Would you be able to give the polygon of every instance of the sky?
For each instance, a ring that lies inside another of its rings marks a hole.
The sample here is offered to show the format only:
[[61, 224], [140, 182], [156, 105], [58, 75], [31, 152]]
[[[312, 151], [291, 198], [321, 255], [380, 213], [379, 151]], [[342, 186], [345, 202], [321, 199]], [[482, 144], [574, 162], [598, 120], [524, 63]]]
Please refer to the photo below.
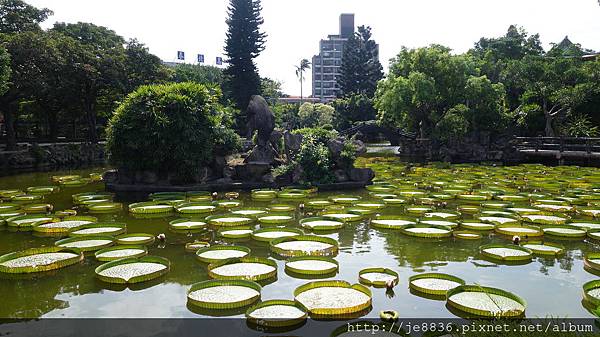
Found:
[[[262, 0], [264, 23], [261, 29], [268, 34], [266, 48], [256, 61], [261, 75], [282, 82], [284, 92], [290, 95], [300, 95], [300, 84], [295, 74], [294, 65], [304, 58], [311, 59], [318, 51], [319, 41], [339, 31], [339, 14], [354, 13], [356, 25], [372, 26], [373, 37], [380, 46], [380, 60], [386, 70], [390, 59], [396, 55], [402, 46], [413, 48], [422, 47], [434, 43], [446, 45], [456, 53], [466, 52], [480, 37], [495, 37], [504, 35], [510, 24], [522, 25], [529, 33], [539, 33], [545, 48], [549, 48], [551, 42], [560, 42], [567, 34], [572, 41], [590, 49], [600, 51], [600, 4], [597, 0], [357, 0]], [[175, 61], [179, 50], [186, 52], [186, 62], [195, 62], [197, 54], [205, 54], [206, 64], [215, 65], [216, 56], [223, 56], [226, 27], [227, 0], [25, 0], [30, 4], [51, 9], [55, 13], [43, 26], [50, 27], [56, 22], [89, 22], [110, 28], [126, 38], [136, 38], [147, 45], [150, 51], [166, 61]], [[304, 93], [311, 93], [311, 78], [309, 70], [304, 83]]]

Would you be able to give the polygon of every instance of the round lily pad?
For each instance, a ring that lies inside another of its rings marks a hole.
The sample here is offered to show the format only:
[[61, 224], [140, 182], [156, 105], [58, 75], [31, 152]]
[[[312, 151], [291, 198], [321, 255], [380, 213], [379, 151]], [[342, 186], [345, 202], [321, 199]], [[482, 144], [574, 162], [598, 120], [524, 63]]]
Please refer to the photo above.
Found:
[[6, 219], [6, 222], [9, 227], [27, 228], [31, 228], [37, 225], [42, 224], [53, 222], [57, 222], [61, 219], [51, 216], [45, 215], [23, 215], [21, 216], [17, 216], [10, 218]]
[[20, 209], [24, 212], [29, 214], [36, 213], [47, 213], [51, 212], [54, 208], [52, 204], [42, 203], [37, 203], [33, 204], [27, 204], [25, 205]]
[[117, 260], [127, 258], [136, 258], [148, 255], [148, 249], [144, 246], [116, 246], [114, 247], [107, 248], [95, 252], [95, 258], [99, 261], [105, 262]]
[[352, 285], [344, 281], [331, 280], [333, 281], [317, 281], [306, 284], [299, 287], [294, 291], [295, 300], [307, 308], [311, 315], [319, 317], [342, 317], [366, 310], [371, 307], [371, 291], [366, 287], [359, 284]]
[[589, 268], [595, 271], [600, 271], [600, 253], [589, 253], [585, 256], [584, 261], [584, 265]]
[[0, 203], [0, 213], [5, 213], [15, 211], [20, 209], [21, 207], [21, 205], [13, 203]]
[[103, 235], [114, 236], [124, 234], [126, 231], [126, 224], [122, 223], [91, 223], [71, 229], [69, 233], [69, 237], [77, 237], [95, 235]]
[[277, 275], [277, 265], [275, 261], [264, 258], [256, 257], [241, 257], [243, 258], [229, 259], [224, 261], [213, 263], [208, 266], [208, 272], [209, 276], [216, 279], [237, 280], [248, 280], [257, 281], [271, 279]]
[[349, 222], [349, 223], [361, 221], [363, 219], [363, 215], [356, 212], [349, 211], [345, 212], [329, 211], [325, 212], [322, 212], [320, 215], [323, 217], [336, 220], [340, 220], [345, 222]]
[[518, 296], [500, 289], [485, 287], [474, 285], [462, 285], [447, 292], [447, 304], [470, 315], [485, 317], [520, 317], [524, 315], [526, 308], [526, 302]]
[[308, 315], [305, 308], [298, 303], [288, 300], [269, 300], [254, 306], [247, 310], [246, 317], [250, 324], [267, 327], [279, 327], [294, 326], [303, 322], [307, 319]]
[[170, 269], [170, 261], [164, 258], [155, 256], [145, 256], [138, 258], [127, 258], [113, 261], [103, 264], [95, 269], [96, 277], [102, 281], [109, 283], [122, 284], [131, 284], [149, 281], [160, 277], [168, 273]]
[[560, 255], [564, 253], [565, 249], [564, 247], [558, 244], [548, 242], [540, 241], [528, 241], [521, 244], [521, 246], [528, 249], [537, 255], [552, 256], [556, 256]]
[[254, 240], [264, 242], [269, 242], [276, 239], [287, 237], [299, 236], [305, 234], [301, 230], [292, 228], [267, 228], [263, 229], [255, 230], [251, 235]]
[[296, 274], [305, 275], [328, 275], [334, 273], [338, 271], [339, 265], [337, 261], [331, 258], [326, 257], [312, 256], [306, 257], [296, 257], [288, 259], [285, 265], [285, 270], [292, 273]]
[[352, 204], [361, 200], [360, 196], [340, 195], [336, 195], [338, 196], [333, 196], [328, 199], [332, 201], [332, 202], [340, 204]]
[[423, 274], [415, 275], [409, 278], [409, 288], [420, 293], [437, 296], [446, 296], [448, 291], [457, 287], [465, 284], [465, 281], [457, 277], [451, 275], [438, 273], [425, 273]]
[[328, 200], [310, 200], [305, 203], [305, 208], [310, 209], [321, 210], [326, 208], [329, 206], [333, 205], [333, 202]]
[[386, 229], [402, 229], [410, 225], [416, 225], [417, 223], [415, 219], [401, 216], [391, 216], [378, 216], [370, 221], [370, 226], [375, 228]]
[[296, 206], [287, 204], [272, 204], [268, 206], [269, 211], [277, 213], [284, 213], [295, 212], [296, 210]]
[[260, 299], [261, 286], [254, 282], [246, 280], [209, 280], [192, 285], [187, 295], [188, 303], [201, 308], [222, 310], [223, 309], [232, 309], [245, 307], [254, 303]]
[[565, 217], [561, 217], [553, 215], [537, 215], [533, 214], [535, 215], [523, 215], [521, 216], [524, 221], [531, 223], [545, 225], [557, 225], [566, 224], [569, 219]]
[[239, 239], [248, 238], [252, 236], [253, 230], [248, 227], [228, 227], [221, 229], [218, 231], [218, 235], [221, 237], [228, 239]]
[[89, 212], [93, 214], [108, 213], [113, 213], [121, 211], [123, 209], [123, 205], [121, 203], [113, 202], [99, 202], [101, 203], [97, 203], [87, 206]]
[[477, 240], [482, 239], [482, 235], [479, 233], [471, 231], [453, 231], [453, 236], [458, 239], [469, 240]]
[[251, 193], [251, 198], [255, 200], [271, 200], [277, 197], [277, 191], [273, 190], [253, 190]]
[[359, 271], [359, 279], [360, 283], [367, 285], [371, 285], [377, 287], [385, 287], [389, 283], [396, 284], [399, 279], [398, 273], [390, 269], [384, 268], [369, 268]]
[[529, 249], [514, 245], [490, 244], [479, 247], [482, 255], [494, 260], [507, 261], [529, 261], [532, 257], [532, 253]]
[[480, 222], [476, 222], [464, 221], [460, 223], [460, 227], [467, 230], [474, 231], [488, 231], [493, 230], [495, 229], [495, 225], [487, 223]]
[[93, 217], [77, 216], [64, 218], [63, 221], [43, 223], [44, 224], [37, 224], [33, 226], [33, 231], [43, 233], [67, 233], [73, 230], [89, 224], [93, 223], [97, 221], [97, 219]]
[[483, 222], [493, 224], [497, 226], [512, 225], [518, 225], [520, 221], [517, 219], [507, 217], [491, 216], [480, 216], [478, 219]]
[[57, 247], [43, 247], [41, 248], [34, 248], [18, 252], [11, 253], [0, 256], [0, 273], [15, 274], [33, 273], [42, 272], [58, 269], [78, 263], [84, 259], [83, 253], [76, 249]]
[[243, 204], [241, 201], [237, 200], [219, 200], [214, 202], [214, 204], [218, 206], [217, 207], [225, 209], [230, 209], [239, 207], [243, 205]]
[[168, 213], [174, 211], [174, 207], [168, 203], [162, 202], [142, 202], [129, 205], [129, 209], [130, 213], [135, 214], [147, 214]]
[[143, 233], [134, 233], [130, 234], [126, 234], [116, 237], [116, 243], [120, 245], [149, 245], [154, 243], [155, 239], [154, 235]]
[[448, 227], [452, 229], [458, 227], [458, 223], [444, 220], [426, 220], [428, 219], [419, 221], [419, 224], [425, 225], [436, 226], [443, 226]]
[[444, 226], [426, 225], [418, 225], [409, 225], [402, 229], [402, 233], [409, 236], [425, 238], [434, 238], [436, 239], [450, 237], [452, 234], [452, 229], [448, 227]]
[[251, 251], [249, 248], [241, 246], [233, 246], [218, 245], [200, 249], [196, 253], [197, 259], [205, 263], [213, 263], [218, 262], [229, 259], [236, 258], [240, 258], [245, 257], [249, 255]]
[[328, 256], [337, 254], [338, 250], [338, 242], [331, 238], [316, 236], [302, 235], [298, 236], [277, 239], [270, 241], [270, 247], [271, 251], [285, 257], [304, 256]]
[[495, 227], [495, 231], [499, 234], [511, 236], [515, 236], [515, 235], [519, 236], [538, 237], [543, 236], [543, 232], [540, 228], [535, 226], [519, 225], [500, 225]]
[[434, 210], [432, 209], [434, 208], [422, 206], [410, 206], [405, 208], [406, 212], [413, 215], [423, 215]]
[[567, 225], [550, 225], [543, 228], [543, 231], [545, 235], [568, 238], [577, 239], [584, 239], [587, 235], [587, 230], [579, 227]]
[[218, 226], [227, 227], [227, 226], [234, 227], [238, 226], [249, 225], [255, 222], [254, 218], [249, 216], [235, 215], [214, 215], [212, 216], [206, 217], [206, 221], [210, 224], [214, 226]]
[[596, 307], [600, 306], [600, 280], [594, 280], [588, 282], [583, 285], [584, 295], [584, 300]]
[[217, 206], [211, 203], [202, 203], [195, 202], [191, 203], [183, 203], [176, 206], [175, 209], [178, 213], [183, 214], [205, 214], [214, 212], [216, 210]]
[[95, 251], [112, 246], [115, 242], [114, 238], [110, 236], [90, 235], [91, 236], [76, 237], [64, 239], [55, 242], [55, 246], [65, 248], [69, 248], [78, 249], [83, 252], [88, 252]]
[[293, 221], [294, 219], [293, 215], [292, 215], [288, 213], [283, 213], [279, 212], [281, 213], [269, 213], [261, 215], [258, 216], [257, 219], [260, 224], [267, 225], [282, 225], [287, 224]]
[[175, 232], [189, 232], [200, 231], [206, 228], [208, 225], [206, 222], [200, 219], [190, 218], [192, 219], [185, 218], [177, 219], [169, 222], [169, 229]]
[[343, 221], [325, 217], [311, 217], [300, 220], [300, 225], [305, 228], [311, 230], [316, 231], [320, 231], [335, 230], [340, 229], [344, 227], [344, 223]]

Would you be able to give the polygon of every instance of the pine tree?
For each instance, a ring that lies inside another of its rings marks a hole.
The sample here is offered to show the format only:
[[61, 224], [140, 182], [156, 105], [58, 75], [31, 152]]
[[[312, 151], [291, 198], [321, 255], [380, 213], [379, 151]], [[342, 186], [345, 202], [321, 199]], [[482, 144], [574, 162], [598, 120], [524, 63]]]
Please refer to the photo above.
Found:
[[344, 48], [344, 53], [342, 57], [341, 73], [338, 79], [338, 83], [344, 96], [350, 96], [358, 94], [365, 95], [371, 99], [374, 95], [378, 81], [383, 78], [383, 69], [381, 63], [379, 62], [378, 47], [375, 41], [371, 39], [372, 36], [370, 27], [360, 26], [355, 34], [349, 39]]
[[[260, 0], [230, 0], [227, 19], [228, 29], [226, 36], [226, 41], [225, 52], [227, 59], [228, 66], [225, 70], [226, 80], [225, 87], [228, 95], [233, 101], [238, 109], [243, 111], [247, 108], [251, 95], [261, 94], [261, 80], [254, 60], [264, 49], [266, 34], [261, 32], [259, 28], [264, 21], [260, 13], [262, 9]], [[245, 116], [242, 115], [238, 121], [238, 126], [245, 125]]]

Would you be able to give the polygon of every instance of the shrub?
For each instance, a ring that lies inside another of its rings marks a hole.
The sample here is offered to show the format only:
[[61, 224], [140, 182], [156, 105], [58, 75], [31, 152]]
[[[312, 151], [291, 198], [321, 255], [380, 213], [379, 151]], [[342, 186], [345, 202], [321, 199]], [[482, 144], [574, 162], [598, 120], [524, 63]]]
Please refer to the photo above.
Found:
[[110, 121], [107, 133], [107, 149], [111, 163], [120, 168], [131, 170], [148, 170], [160, 173], [171, 172], [184, 181], [189, 181], [200, 169], [211, 163], [216, 151], [221, 155], [227, 155], [240, 148], [240, 139], [227, 127], [228, 123], [227, 117], [218, 101], [220, 97], [220, 91], [215, 88], [209, 88], [201, 84], [187, 82], [174, 84], [142, 86], [128, 96], [118, 108]]
[[319, 127], [326, 124], [333, 124], [333, 120], [335, 109], [329, 105], [318, 103], [315, 104], [311, 103], [305, 103], [301, 105], [298, 114], [300, 127]]
[[329, 150], [324, 144], [309, 138], [303, 141], [299, 152], [296, 157], [296, 161], [304, 170], [303, 176], [305, 184], [311, 185], [319, 183], [323, 184], [335, 182], [335, 178], [332, 172], [332, 162]]
[[325, 144], [330, 140], [336, 138], [338, 134], [336, 130], [330, 130], [322, 128], [304, 128], [293, 131], [294, 134], [300, 134], [304, 136], [304, 138], [310, 138], [318, 142]]
[[595, 137], [600, 134], [598, 126], [594, 126], [594, 125], [590, 117], [584, 114], [576, 114], [569, 117], [562, 129], [562, 133], [567, 136], [576, 137]]

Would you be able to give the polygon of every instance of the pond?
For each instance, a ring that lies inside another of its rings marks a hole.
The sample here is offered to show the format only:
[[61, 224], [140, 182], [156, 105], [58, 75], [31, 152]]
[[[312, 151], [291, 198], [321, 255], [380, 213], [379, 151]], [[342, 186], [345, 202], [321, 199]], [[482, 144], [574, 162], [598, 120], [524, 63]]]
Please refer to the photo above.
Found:
[[[314, 199], [326, 199], [339, 193], [386, 206], [356, 222], [347, 223], [341, 229], [315, 234], [336, 240], [340, 250], [334, 258], [339, 264], [339, 272], [325, 279], [358, 283], [360, 270], [372, 267], [388, 268], [398, 274], [399, 283], [392, 294], [384, 288], [368, 287], [372, 292], [372, 308], [364, 315], [378, 318], [380, 310], [396, 310], [404, 317], [452, 318], [460, 314], [446, 307], [446, 300], [430, 299], [409, 290], [409, 277], [426, 272], [444, 273], [459, 277], [467, 283], [502, 289], [517, 295], [527, 302], [526, 317], [593, 317], [582, 304], [582, 285], [598, 278], [584, 269], [584, 255], [598, 251], [598, 245], [589, 238], [566, 239], [559, 237], [544, 237], [544, 241], [557, 243], [565, 247], [565, 253], [556, 257], [543, 257], [536, 255], [529, 261], [517, 264], [497, 262], [480, 254], [480, 247], [489, 244], [511, 244], [512, 237], [489, 231], [480, 231], [482, 238], [470, 240], [448, 237], [435, 240], [408, 236], [404, 231], [376, 228], [368, 222], [378, 216], [399, 215], [424, 220], [459, 222], [493, 222], [495, 218], [515, 219], [519, 224], [522, 220], [517, 209], [537, 209], [570, 222], [593, 223], [593, 217], [577, 211], [581, 209], [600, 209], [600, 170], [591, 168], [547, 167], [536, 165], [509, 167], [431, 164], [425, 167], [408, 165], [394, 158], [361, 158], [359, 165], [372, 167], [377, 172], [376, 185], [366, 190], [332, 193], [318, 192]], [[98, 280], [94, 271], [100, 264], [91, 253], [80, 263], [42, 275], [23, 278], [0, 278], [0, 317], [10, 318], [66, 317], [89, 318], [150, 318], [194, 317], [219, 314], [192, 310], [187, 304], [187, 292], [192, 284], [210, 279], [206, 265], [184, 249], [186, 243], [206, 238], [207, 234], [178, 234], [169, 230], [169, 222], [182, 216], [168, 214], [153, 218], [138, 218], [129, 213], [125, 201], [123, 209], [115, 213], [93, 214], [102, 222], [113, 221], [126, 223], [128, 233], [166, 234], [166, 244], [154, 243], [148, 246], [149, 255], [164, 257], [171, 262], [170, 272], [158, 281], [131, 287], [118, 287]], [[277, 266], [277, 280], [263, 283], [262, 300], [277, 299], [292, 299], [295, 288], [312, 281], [288, 275], [285, 270], [285, 258], [271, 252], [268, 245], [249, 239], [235, 244], [250, 248], [253, 256], [273, 259]], [[17, 232], [0, 225], [0, 255], [36, 247], [51, 246], [62, 237], [43, 237], [30, 232]], [[0, 190], [16, 189], [53, 184], [50, 176], [75, 174], [85, 176], [93, 172], [102, 172], [102, 167], [91, 170], [24, 174], [0, 178]], [[104, 190], [102, 182], [92, 182], [84, 186], [74, 187], [62, 186], [59, 192], [47, 195], [43, 202], [53, 204], [55, 211], [75, 208], [80, 215], [88, 215], [84, 208], [73, 205], [72, 194]], [[314, 215], [306, 208], [297, 207], [308, 202], [294, 199], [259, 201], [251, 199], [249, 193], [240, 193], [242, 208], [267, 207], [274, 203], [292, 204], [295, 220], [285, 226], [300, 229], [299, 219]], [[373, 205], [349, 206], [350, 199], [341, 198], [339, 206], [354, 208], [354, 215]], [[229, 241], [217, 237], [212, 229], [210, 235], [212, 243]], [[429, 207], [428, 216], [415, 208]], [[476, 218], [487, 214], [486, 221]], [[554, 208], [547, 205], [566, 206]]]

